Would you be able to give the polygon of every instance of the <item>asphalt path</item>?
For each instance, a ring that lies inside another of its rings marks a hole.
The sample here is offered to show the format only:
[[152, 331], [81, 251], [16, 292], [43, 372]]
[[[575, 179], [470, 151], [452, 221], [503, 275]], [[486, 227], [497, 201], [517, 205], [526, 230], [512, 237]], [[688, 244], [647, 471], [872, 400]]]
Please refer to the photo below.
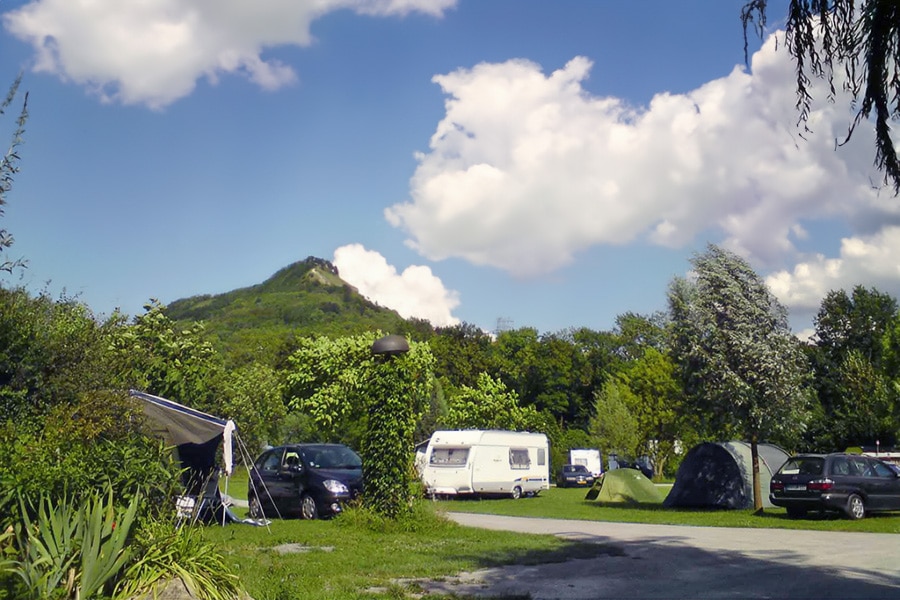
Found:
[[567, 539], [599, 544], [597, 556], [554, 563], [489, 568], [438, 581], [420, 582], [427, 591], [485, 598], [548, 600], [591, 600], [609, 598], [724, 598], [817, 598], [881, 598], [900, 599], [900, 535], [886, 534], [676, 526], [510, 517], [449, 512], [448, 516], [464, 526], [554, 535]]

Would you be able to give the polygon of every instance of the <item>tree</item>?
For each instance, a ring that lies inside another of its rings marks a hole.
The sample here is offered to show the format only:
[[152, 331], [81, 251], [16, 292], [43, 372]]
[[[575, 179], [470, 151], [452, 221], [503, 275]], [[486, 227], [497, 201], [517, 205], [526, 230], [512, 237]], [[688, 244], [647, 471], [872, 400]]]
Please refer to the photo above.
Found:
[[152, 299], [144, 308], [146, 313], [135, 318], [130, 325], [117, 327], [110, 343], [118, 386], [123, 389], [134, 388], [187, 404], [196, 409], [218, 414], [222, 411], [222, 388], [224, 369], [219, 355], [205, 338], [203, 324], [196, 323], [190, 326], [179, 326], [165, 314], [165, 306]]
[[288, 358], [285, 373], [286, 387], [285, 392], [288, 405], [292, 411], [307, 415], [312, 419], [316, 427], [319, 441], [340, 442], [359, 449], [366, 424], [366, 377], [372, 366], [371, 347], [376, 338], [375, 332], [354, 336], [349, 336], [333, 339], [321, 336], [297, 339], [297, 348]]
[[594, 413], [595, 393], [600, 390], [611, 374], [617, 370], [620, 361], [615, 352], [618, 342], [617, 337], [613, 332], [595, 331], [584, 327], [570, 330], [567, 335], [574, 351], [582, 363], [583, 374], [581, 384], [581, 392], [575, 417], [567, 423], [568, 428], [577, 427], [587, 430], [591, 417]]
[[[809, 116], [812, 97], [810, 89], [813, 77], [825, 80], [830, 88], [829, 99], [835, 96], [835, 72], [839, 73], [840, 86], [851, 94], [858, 109], [850, 122], [844, 143], [848, 142], [858, 124], [874, 119], [875, 129], [875, 165], [885, 173], [885, 181], [893, 186], [895, 194], [900, 193], [900, 165], [892, 137], [890, 123], [900, 117], [900, 36], [900, 5], [894, 0], [790, 0], [785, 30], [787, 48], [796, 63], [797, 103], [801, 123], [805, 124]], [[761, 37], [766, 27], [768, 0], [751, 0], [743, 6], [741, 16], [744, 27], [745, 54], [747, 46], [747, 30], [752, 26]]]
[[673, 324], [673, 356], [680, 365], [686, 392], [697, 413], [707, 420], [712, 432], [742, 435], [751, 442], [754, 506], [757, 511], [762, 511], [759, 471], [758, 442], [803, 427], [807, 402], [805, 357], [798, 341], [790, 332], [785, 310], [750, 266], [738, 256], [711, 244], [703, 254], [695, 255], [691, 261], [695, 275], [693, 279], [676, 278], [669, 288], [669, 303]]
[[[3, 207], [6, 203], [6, 196], [12, 186], [14, 176], [19, 170], [18, 163], [20, 158], [17, 149], [23, 142], [24, 127], [28, 116], [27, 109], [28, 95], [26, 92], [19, 117], [16, 122], [17, 127], [13, 134], [11, 143], [0, 164], [0, 217], [4, 215]], [[4, 115], [8, 108], [15, 100], [21, 80], [21, 74], [11, 86], [5, 99], [0, 105], [0, 115]], [[22, 260], [8, 260], [0, 257], [0, 271], [12, 272], [15, 268], [25, 266]], [[14, 244], [14, 238], [4, 229], [0, 229], [0, 252], [7, 250]]]
[[530, 328], [522, 328], [517, 330], [505, 331], [499, 335], [496, 346], [498, 372], [494, 374], [503, 379], [504, 383], [518, 394], [519, 400], [523, 406], [532, 406], [540, 412], [547, 412], [561, 423], [584, 422], [585, 399], [590, 397], [592, 378], [591, 366], [586, 355], [571, 342], [569, 333], [538, 335], [537, 330]]
[[310, 415], [320, 440], [341, 441], [360, 450], [366, 474], [366, 505], [385, 517], [396, 518], [407, 514], [411, 498], [410, 486], [413, 470], [413, 433], [432, 396], [434, 359], [427, 343], [411, 343], [408, 352], [391, 359], [373, 356], [371, 348], [380, 333], [373, 332], [334, 340], [323, 337], [298, 339], [298, 349], [287, 359], [286, 392], [292, 410]]
[[[813, 383], [820, 408], [807, 436], [809, 445], [819, 451], [833, 451], [880, 440], [890, 444], [895, 436], [894, 427], [885, 426], [893, 405], [885, 383], [894, 374], [884, 356], [891, 346], [883, 343], [892, 326], [897, 312], [897, 304], [894, 298], [877, 290], [856, 286], [850, 294], [843, 290], [830, 291], [823, 300], [815, 320], [816, 344], [810, 351], [814, 376]], [[879, 395], [871, 395], [879, 389]]]
[[882, 339], [897, 312], [897, 302], [893, 297], [874, 288], [867, 289], [862, 286], [856, 286], [849, 295], [844, 290], [830, 291], [823, 300], [815, 319], [815, 335], [817, 348], [833, 360], [840, 360], [851, 350], [858, 350], [877, 368], [881, 368], [882, 354]]
[[845, 358], [840, 369], [841, 388], [842, 396], [845, 400], [831, 416], [831, 424], [843, 433], [847, 442], [843, 447], [856, 446], [879, 441], [890, 447], [895, 443], [896, 427], [893, 420], [893, 406], [888, 393], [886, 378], [874, 368], [872, 362], [857, 350], [852, 350]]
[[650, 316], [645, 316], [631, 312], [627, 312], [617, 316], [616, 321], [617, 355], [624, 361], [634, 360], [643, 356], [644, 352], [651, 348], [663, 352], [667, 346], [667, 316], [661, 313], [655, 313]]
[[476, 387], [463, 386], [462, 390], [448, 401], [447, 414], [441, 423], [442, 427], [449, 429], [499, 429], [517, 431], [533, 431], [540, 430], [541, 417], [533, 407], [521, 407], [516, 392], [507, 389], [503, 382], [495, 379], [483, 372], [479, 377]]
[[285, 441], [279, 438], [283, 430], [283, 422], [286, 415], [286, 409], [283, 401], [282, 384], [279, 374], [271, 367], [262, 363], [252, 363], [229, 372], [224, 383], [225, 398], [222, 403], [223, 414], [237, 421], [242, 442], [254, 453], [261, 451], [266, 443], [274, 445]]
[[596, 394], [594, 414], [590, 421], [589, 432], [597, 441], [603, 452], [608, 456], [613, 453], [630, 457], [636, 457], [641, 445], [641, 438], [638, 429], [638, 422], [631, 410], [631, 406], [635, 403], [632, 392], [618, 379], [609, 380]]
[[653, 347], [648, 347], [640, 358], [632, 362], [627, 369], [617, 375], [617, 379], [632, 393], [628, 396], [631, 403], [630, 410], [634, 417], [643, 446], [652, 463], [656, 476], [661, 477], [668, 462], [675, 453], [676, 444], [683, 436], [685, 429], [684, 393], [676, 372], [676, 367], [670, 357]]
[[448, 391], [464, 386], [475, 386], [480, 373], [490, 371], [492, 367], [492, 341], [490, 335], [476, 326], [466, 323], [438, 329], [435, 335], [428, 340], [436, 361], [435, 374], [442, 378]]

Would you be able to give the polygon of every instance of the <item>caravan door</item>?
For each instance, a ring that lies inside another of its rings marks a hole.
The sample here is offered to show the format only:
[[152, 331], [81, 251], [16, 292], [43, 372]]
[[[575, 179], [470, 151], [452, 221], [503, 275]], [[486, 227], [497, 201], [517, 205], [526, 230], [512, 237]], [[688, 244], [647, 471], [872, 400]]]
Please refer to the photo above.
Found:
[[509, 462], [509, 447], [480, 445], [472, 449], [476, 453], [473, 459], [473, 486], [476, 492], [484, 494], [504, 494], [511, 493], [513, 489], [512, 475]]

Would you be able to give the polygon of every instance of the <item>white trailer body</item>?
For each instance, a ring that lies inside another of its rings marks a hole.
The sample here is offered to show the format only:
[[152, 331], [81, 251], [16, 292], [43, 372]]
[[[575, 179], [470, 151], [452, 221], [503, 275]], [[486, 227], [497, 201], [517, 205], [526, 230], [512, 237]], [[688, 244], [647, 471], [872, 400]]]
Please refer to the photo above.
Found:
[[546, 435], [537, 433], [517, 432], [494, 430], [462, 430], [458, 431], [438, 431], [433, 434], [426, 449], [423, 463], [422, 478], [428, 496], [485, 495], [508, 495], [516, 499], [524, 494], [533, 495], [549, 488], [549, 444]]
[[569, 456], [569, 463], [575, 465], [583, 465], [591, 472], [594, 477], [598, 477], [603, 473], [601, 453], [598, 449], [587, 449], [581, 448], [579, 449], [570, 449]]

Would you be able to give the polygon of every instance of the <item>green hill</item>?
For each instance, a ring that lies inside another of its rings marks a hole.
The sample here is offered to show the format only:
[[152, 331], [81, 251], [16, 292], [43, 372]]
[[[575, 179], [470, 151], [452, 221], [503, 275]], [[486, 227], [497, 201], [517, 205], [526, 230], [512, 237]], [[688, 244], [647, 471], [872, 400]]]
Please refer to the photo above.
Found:
[[336, 267], [325, 260], [313, 256], [278, 271], [263, 283], [215, 295], [203, 295], [177, 300], [168, 305], [165, 313], [176, 322], [203, 322], [212, 342], [235, 364], [256, 360], [273, 364], [290, 346], [291, 340], [298, 336], [323, 335], [331, 337], [378, 330], [388, 333], [403, 333], [422, 327], [422, 323], [408, 322], [393, 310], [378, 305], [361, 296], [356, 289], [341, 279]]

